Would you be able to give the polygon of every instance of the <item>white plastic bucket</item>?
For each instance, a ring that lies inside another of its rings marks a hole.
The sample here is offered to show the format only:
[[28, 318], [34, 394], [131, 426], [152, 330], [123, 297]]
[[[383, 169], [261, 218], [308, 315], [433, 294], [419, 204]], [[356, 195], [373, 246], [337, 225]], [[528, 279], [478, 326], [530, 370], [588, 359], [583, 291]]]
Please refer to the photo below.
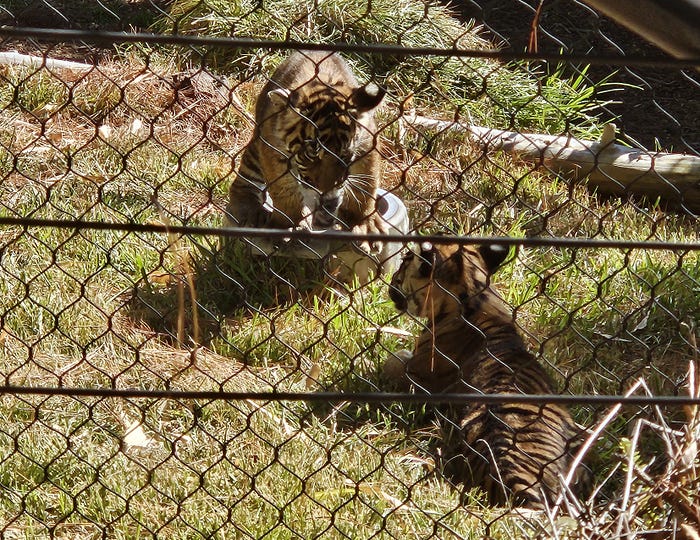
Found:
[[[253, 254], [261, 256], [279, 256], [310, 259], [320, 259], [334, 253], [343, 259], [346, 253], [352, 251], [356, 260], [358, 250], [347, 249], [344, 244], [336, 240], [327, 240], [323, 238], [324, 231], [314, 231], [314, 238], [290, 241], [270, 240], [263, 238], [252, 238], [247, 240], [253, 247]], [[407, 234], [410, 226], [408, 214], [405, 206], [401, 199], [391, 192], [378, 188], [377, 193], [377, 200], [376, 207], [382, 218], [388, 225], [388, 232], [392, 234]], [[392, 271], [397, 267], [403, 245], [399, 242], [385, 242], [381, 253], [376, 255], [376, 259], [381, 264], [383, 272], [387, 273]]]
[[[378, 188], [377, 193], [377, 200], [376, 207], [381, 216], [389, 226], [389, 233], [394, 234], [408, 234], [410, 226], [408, 214], [405, 206], [401, 199], [391, 192]], [[399, 242], [385, 242], [379, 258], [383, 265], [383, 270], [387, 273], [392, 271], [399, 266], [403, 244]]]

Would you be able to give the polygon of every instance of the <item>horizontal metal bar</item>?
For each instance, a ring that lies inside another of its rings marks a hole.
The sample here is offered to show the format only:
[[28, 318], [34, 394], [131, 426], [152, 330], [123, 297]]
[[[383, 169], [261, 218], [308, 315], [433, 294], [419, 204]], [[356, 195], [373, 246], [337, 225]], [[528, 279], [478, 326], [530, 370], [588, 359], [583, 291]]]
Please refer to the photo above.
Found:
[[641, 406], [654, 405], [682, 406], [689, 405], [700, 405], [700, 398], [677, 396], [628, 396], [606, 395], [569, 395], [481, 394], [428, 394], [406, 393], [364, 392], [349, 393], [339, 392], [242, 392], [220, 391], [151, 390], [132, 388], [39, 387], [6, 385], [0, 387], [0, 395], [34, 395], [82, 397], [129, 398], [192, 400], [213, 400], [236, 401], [248, 400], [269, 402], [280, 401], [299, 401], [340, 403], [344, 402], [363, 403], [509, 403], [520, 403], [543, 404], [547, 403], [609, 405], [620, 404]]
[[692, 242], [670, 242], [655, 240], [602, 239], [529, 237], [525, 238], [506, 237], [460, 236], [404, 234], [361, 234], [339, 231], [313, 232], [306, 230], [189, 226], [171, 226], [151, 224], [101, 222], [0, 217], [0, 226], [18, 226], [25, 229], [38, 227], [84, 230], [109, 230], [142, 233], [153, 233], [202, 236], [206, 235], [239, 238], [253, 238], [306, 240], [313, 239], [338, 240], [346, 242], [379, 240], [404, 243], [415, 242], [431, 242], [435, 244], [487, 244], [529, 246], [533, 247], [544, 246], [579, 248], [592, 248], [647, 249], [677, 251], [700, 251], [700, 241]]
[[312, 43], [295, 41], [264, 40], [245, 38], [195, 36], [177, 34], [171, 34], [136, 33], [7, 26], [1, 26], [0, 37], [33, 38], [61, 41], [79, 40], [95, 43], [142, 43], [210, 47], [220, 47], [281, 50], [282, 49], [296, 49], [370, 53], [401, 56], [445, 56], [480, 58], [489, 58], [505, 61], [521, 60], [525, 61], [538, 60], [556, 63], [560, 62], [616, 66], [663, 67], [675, 69], [700, 67], [700, 58], [675, 59], [662, 57], [656, 58], [637, 56], [605, 55], [569, 55], [546, 53], [531, 53], [515, 51], [429, 47], [409, 47], [387, 44]]

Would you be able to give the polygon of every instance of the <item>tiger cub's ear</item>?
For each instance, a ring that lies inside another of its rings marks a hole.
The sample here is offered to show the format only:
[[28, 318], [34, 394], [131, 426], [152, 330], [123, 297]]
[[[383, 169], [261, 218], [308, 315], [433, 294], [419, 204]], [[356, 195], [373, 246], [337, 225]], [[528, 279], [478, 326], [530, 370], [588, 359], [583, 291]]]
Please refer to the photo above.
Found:
[[352, 106], [356, 108], [360, 112], [367, 112], [377, 107], [385, 96], [386, 90], [372, 82], [370, 82], [365, 85], [354, 90], [349, 100]]
[[509, 249], [508, 246], [484, 244], [479, 246], [478, 250], [485, 264], [488, 274], [492, 274], [506, 259], [509, 253]]

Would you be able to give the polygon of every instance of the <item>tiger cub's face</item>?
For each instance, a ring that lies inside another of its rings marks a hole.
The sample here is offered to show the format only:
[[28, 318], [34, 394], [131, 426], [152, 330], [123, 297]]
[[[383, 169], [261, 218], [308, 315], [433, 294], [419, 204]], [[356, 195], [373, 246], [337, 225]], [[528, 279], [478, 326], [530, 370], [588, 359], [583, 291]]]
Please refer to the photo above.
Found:
[[367, 153], [368, 149], [358, 150], [357, 143], [358, 130], [365, 130], [367, 137], [373, 137], [364, 125], [360, 125], [358, 119], [378, 106], [385, 95], [384, 90], [372, 83], [359, 88], [347, 89], [340, 86], [333, 88], [317, 80], [311, 80], [293, 92], [283, 88], [272, 90], [267, 96], [280, 107], [291, 108], [290, 126], [283, 135], [290, 154], [290, 171], [299, 182], [304, 206], [313, 212], [313, 225], [318, 228], [328, 228], [336, 222], [338, 209], [346, 195], [349, 180], [349, 168], [353, 161], [363, 156], [358, 151]]
[[489, 288], [489, 279], [494, 270], [503, 263], [508, 254], [508, 247], [493, 245], [434, 245], [424, 241], [418, 250], [408, 252], [404, 257], [390, 284], [389, 295], [398, 310], [407, 312], [415, 316], [431, 318], [457, 312], [462, 313], [475, 309], [483, 292]]

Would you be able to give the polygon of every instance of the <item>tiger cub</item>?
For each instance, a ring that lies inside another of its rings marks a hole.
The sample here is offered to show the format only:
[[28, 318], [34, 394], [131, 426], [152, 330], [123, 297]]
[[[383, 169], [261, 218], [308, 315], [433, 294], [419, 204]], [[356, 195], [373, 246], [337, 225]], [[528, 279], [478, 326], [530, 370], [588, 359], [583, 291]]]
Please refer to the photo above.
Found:
[[[428, 393], [552, 394], [553, 386], [545, 370], [528, 351], [512, 320], [512, 315], [499, 295], [489, 284], [491, 274], [505, 259], [509, 250], [498, 246], [433, 245], [425, 242], [420, 252], [407, 254], [391, 282], [389, 294], [397, 309], [428, 320], [427, 328], [418, 338], [414, 352], [402, 351], [388, 359], [384, 367], [384, 377], [392, 378], [399, 388], [405, 390], [411, 386]], [[507, 503], [541, 509], [559, 493], [560, 479], [568, 473], [572, 450], [569, 443], [581, 436], [566, 408], [555, 404], [500, 403], [471, 403], [460, 409], [449, 422], [457, 430], [455, 443], [449, 435], [445, 441], [447, 471], [469, 488], [479, 486], [485, 491], [491, 504], [502, 505]]]
[[227, 210], [229, 220], [236, 226], [286, 228], [327, 229], [335, 227], [359, 233], [386, 232], [386, 227], [375, 208], [376, 193], [380, 174], [380, 158], [372, 111], [379, 105], [385, 94], [384, 90], [372, 83], [361, 86], [341, 56], [327, 52], [297, 51], [281, 63], [259, 95], [255, 113], [256, 127], [251, 139], [243, 153], [237, 174], [230, 188]]

